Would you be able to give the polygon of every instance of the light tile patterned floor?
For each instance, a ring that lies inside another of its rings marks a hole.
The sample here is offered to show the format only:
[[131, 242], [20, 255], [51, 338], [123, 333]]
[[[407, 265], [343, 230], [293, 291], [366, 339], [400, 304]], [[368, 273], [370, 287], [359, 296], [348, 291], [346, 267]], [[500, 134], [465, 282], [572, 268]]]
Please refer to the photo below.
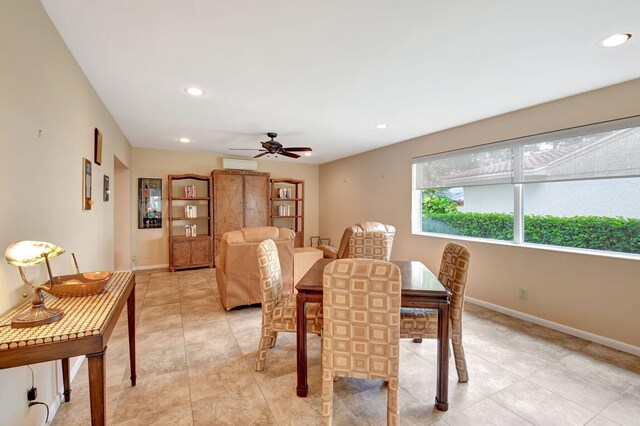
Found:
[[[260, 309], [255, 307], [225, 312], [218, 298], [214, 269], [175, 272], [137, 272], [137, 319], [138, 385], [133, 389], [129, 384], [128, 352], [125, 309], [109, 343], [107, 354], [107, 422], [116, 425], [319, 425], [320, 393], [320, 340], [316, 335], [309, 338], [309, 397], [300, 399], [295, 395], [296, 373], [295, 339], [293, 334], [283, 333], [274, 349], [268, 351], [265, 372], [257, 373], [252, 368], [260, 333]], [[470, 371], [470, 383], [458, 384], [452, 359], [450, 366], [449, 412], [434, 410], [436, 346], [433, 340], [417, 344], [409, 340], [401, 342], [400, 381], [400, 424], [477, 425], [640, 425], [640, 358], [476, 306], [467, 303], [464, 318], [464, 344]], [[334, 405], [334, 425], [385, 424], [386, 389], [380, 381], [341, 380], [335, 384]], [[72, 402], [63, 403], [53, 421], [53, 425], [85, 425], [90, 423], [86, 361], [72, 384]]]

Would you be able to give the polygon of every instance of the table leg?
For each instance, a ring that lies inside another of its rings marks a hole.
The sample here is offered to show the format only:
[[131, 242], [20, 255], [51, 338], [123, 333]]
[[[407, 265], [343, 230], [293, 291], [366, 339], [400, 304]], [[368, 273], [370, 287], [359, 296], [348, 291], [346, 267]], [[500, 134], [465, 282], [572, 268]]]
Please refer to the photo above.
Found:
[[130, 366], [131, 373], [130, 378], [132, 387], [136, 385], [136, 360], [135, 337], [135, 283], [132, 289], [130, 295], [127, 300], [127, 307], [128, 329], [129, 344]]
[[105, 377], [106, 377], [104, 357], [106, 351], [106, 347], [102, 352], [87, 355], [88, 363], [89, 386], [91, 415], [91, 422], [93, 426], [101, 426], [105, 425], [106, 409], [106, 382]]
[[438, 410], [443, 411], [448, 411], [448, 393], [449, 345], [449, 302], [441, 303], [438, 309], [438, 341], [437, 362], [438, 374], [436, 396], [435, 403]]
[[302, 397], [306, 397], [308, 393], [307, 372], [307, 345], [306, 336], [307, 332], [306, 309], [306, 299], [302, 293], [297, 293], [297, 314], [296, 335], [297, 341], [297, 396]]
[[63, 393], [65, 402], [69, 402], [70, 400], [71, 389], [70, 386], [70, 377], [69, 362], [69, 358], [64, 358], [60, 360], [62, 365], [63, 385], [64, 389]]

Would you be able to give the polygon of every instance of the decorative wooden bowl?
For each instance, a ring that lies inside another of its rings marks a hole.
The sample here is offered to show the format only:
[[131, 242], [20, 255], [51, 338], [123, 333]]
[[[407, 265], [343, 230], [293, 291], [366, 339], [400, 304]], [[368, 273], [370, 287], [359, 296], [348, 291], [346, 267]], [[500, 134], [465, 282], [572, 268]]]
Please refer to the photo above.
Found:
[[54, 284], [50, 289], [46, 291], [50, 294], [60, 298], [67, 297], [81, 297], [93, 295], [99, 293], [103, 288], [112, 275], [112, 271], [98, 271], [96, 272], [90, 272], [54, 277]]

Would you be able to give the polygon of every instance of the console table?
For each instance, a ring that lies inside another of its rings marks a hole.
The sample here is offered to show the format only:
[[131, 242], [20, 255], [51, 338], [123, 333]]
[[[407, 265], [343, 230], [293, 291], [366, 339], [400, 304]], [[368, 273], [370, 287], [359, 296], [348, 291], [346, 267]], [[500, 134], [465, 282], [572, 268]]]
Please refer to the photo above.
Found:
[[114, 273], [101, 292], [95, 295], [86, 297], [58, 298], [45, 294], [46, 307], [63, 309], [64, 315], [59, 321], [41, 326], [28, 328], [11, 328], [10, 324], [13, 317], [31, 306], [31, 300], [22, 303], [0, 317], [0, 369], [10, 368], [49, 361], [62, 360], [65, 401], [69, 401], [70, 396], [69, 377], [69, 357], [87, 355], [92, 425], [105, 425], [105, 405], [106, 388], [105, 355], [108, 340], [126, 303], [127, 307], [131, 377], [132, 386], [136, 385], [135, 353], [135, 275], [130, 271]]

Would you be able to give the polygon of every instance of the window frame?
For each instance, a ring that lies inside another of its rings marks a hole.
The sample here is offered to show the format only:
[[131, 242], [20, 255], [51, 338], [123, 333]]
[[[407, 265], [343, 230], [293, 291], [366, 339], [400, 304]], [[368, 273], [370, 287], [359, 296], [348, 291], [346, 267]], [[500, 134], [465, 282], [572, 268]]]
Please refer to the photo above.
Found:
[[[480, 152], [493, 148], [511, 147], [517, 150], [526, 144], [549, 141], [578, 136], [582, 136], [631, 127], [640, 127], [640, 116], [633, 116], [624, 118], [527, 136], [432, 154], [413, 158], [411, 166], [412, 170], [411, 179], [412, 190], [411, 213], [412, 234], [433, 237], [500, 245], [528, 249], [580, 254], [621, 259], [640, 260], [640, 254], [581, 248], [530, 243], [524, 241], [524, 221], [523, 188], [524, 183], [513, 183], [514, 193], [513, 197], [514, 209], [514, 237], [513, 241], [473, 237], [422, 231], [422, 188], [416, 190], [417, 165], [421, 160], [448, 157], [460, 153]], [[514, 172], [517, 181], [522, 182], [522, 166], [514, 164]], [[580, 179], [572, 179], [569, 181], [577, 181]]]

